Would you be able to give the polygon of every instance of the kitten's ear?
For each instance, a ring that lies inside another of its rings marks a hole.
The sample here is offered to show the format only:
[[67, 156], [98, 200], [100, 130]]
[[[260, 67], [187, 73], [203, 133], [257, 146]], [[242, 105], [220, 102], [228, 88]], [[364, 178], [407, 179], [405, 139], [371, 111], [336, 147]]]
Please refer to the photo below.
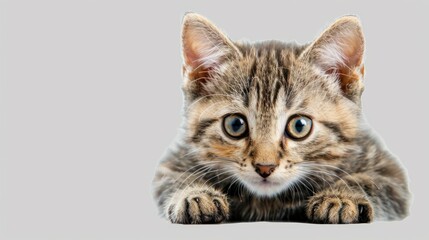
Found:
[[320, 37], [307, 48], [303, 56], [308, 57], [310, 61], [317, 66], [324, 72], [328, 74], [335, 74], [339, 81], [343, 93], [352, 100], [358, 100], [363, 90], [363, 85], [361, 79], [364, 72], [363, 62], [364, 48], [364, 38], [360, 22], [358, 18], [354, 16], [346, 16], [339, 19], [323, 32]]
[[184, 63], [184, 71], [189, 73], [195, 71], [204, 71], [206, 72], [220, 67], [220, 66], [225, 60], [234, 55], [240, 54], [239, 51], [226, 35], [224, 34], [214, 25], [207, 19], [200, 15], [195, 13], [187, 13], [184, 17], [183, 21], [182, 38], [182, 47]]

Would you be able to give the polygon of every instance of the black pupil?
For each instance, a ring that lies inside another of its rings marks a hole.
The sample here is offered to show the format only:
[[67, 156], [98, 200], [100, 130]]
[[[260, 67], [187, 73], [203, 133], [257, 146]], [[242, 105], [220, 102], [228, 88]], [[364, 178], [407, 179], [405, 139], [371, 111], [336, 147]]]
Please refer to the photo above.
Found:
[[238, 132], [242, 127], [244, 123], [244, 121], [240, 118], [237, 117], [233, 119], [230, 124], [231, 127], [234, 132]]
[[295, 130], [299, 133], [301, 133], [306, 125], [306, 121], [304, 119], [300, 119], [296, 121], [295, 126]]

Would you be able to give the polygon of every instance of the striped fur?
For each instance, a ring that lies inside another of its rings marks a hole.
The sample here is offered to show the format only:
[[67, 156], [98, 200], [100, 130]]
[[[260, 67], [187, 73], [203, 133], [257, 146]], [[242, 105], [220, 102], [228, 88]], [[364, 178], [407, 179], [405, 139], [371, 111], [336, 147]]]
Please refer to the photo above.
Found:
[[[185, 113], [184, 134], [176, 146], [161, 162], [154, 180], [154, 195], [162, 215], [174, 223], [209, 223], [247, 221], [295, 221], [325, 223], [356, 223], [377, 220], [397, 220], [407, 216], [409, 193], [405, 174], [397, 161], [371, 132], [362, 115], [360, 97], [363, 90], [362, 77], [363, 37], [359, 21], [351, 16], [341, 18], [312, 43], [303, 46], [274, 41], [256, 43], [232, 42], [203, 16], [191, 13], [185, 16], [183, 33]], [[301, 141], [292, 140], [284, 134], [287, 121], [294, 113], [309, 116], [313, 121], [313, 128], [309, 137]], [[240, 140], [228, 138], [222, 130], [222, 117], [232, 113], [239, 113], [246, 117], [249, 128], [248, 136]], [[277, 166], [273, 173], [265, 180], [255, 172], [255, 164], [273, 164]]]

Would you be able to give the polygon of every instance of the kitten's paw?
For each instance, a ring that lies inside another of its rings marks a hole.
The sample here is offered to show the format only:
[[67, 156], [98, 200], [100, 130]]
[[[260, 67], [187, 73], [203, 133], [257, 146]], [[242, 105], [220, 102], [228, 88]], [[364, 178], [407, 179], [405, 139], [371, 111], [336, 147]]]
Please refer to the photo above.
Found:
[[229, 212], [229, 205], [226, 196], [222, 193], [212, 188], [204, 187], [196, 187], [194, 188], [178, 192], [173, 197], [170, 204], [167, 209], [167, 215], [171, 222], [183, 224], [199, 224], [220, 223], [227, 220]]
[[363, 196], [356, 194], [351, 194], [324, 192], [311, 197], [307, 205], [307, 216], [310, 221], [317, 223], [331, 223], [335, 224], [342, 223], [367, 223], [373, 221], [373, 209], [369, 201]]

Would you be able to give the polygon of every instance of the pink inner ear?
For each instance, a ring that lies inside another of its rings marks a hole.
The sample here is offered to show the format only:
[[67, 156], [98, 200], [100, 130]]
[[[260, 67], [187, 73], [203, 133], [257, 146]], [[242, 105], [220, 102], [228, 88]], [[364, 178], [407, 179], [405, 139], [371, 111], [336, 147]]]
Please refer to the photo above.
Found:
[[185, 64], [189, 66], [193, 69], [201, 67], [206, 68], [212, 68], [218, 66], [223, 56], [228, 53], [229, 50], [227, 45], [220, 39], [207, 39], [207, 37], [201, 35], [201, 33], [193, 33], [185, 39], [183, 52], [185, 61]]
[[207, 67], [213, 60], [211, 56], [217, 54], [212, 51], [216, 46], [218, 40], [216, 36], [214, 39], [208, 39], [208, 36], [212, 36], [209, 28], [203, 28], [199, 26], [188, 25], [188, 27], [184, 29], [183, 42], [183, 52], [185, 64], [193, 69], [195, 69], [201, 66]]
[[198, 61], [201, 57], [197, 55], [195, 51], [194, 51], [189, 48], [184, 48], [183, 52], [185, 60], [185, 64], [189, 66], [193, 69], [197, 68], [200, 64], [200, 62]]
[[352, 68], [360, 66], [362, 62], [363, 56], [363, 43], [360, 39], [356, 39], [352, 38], [353, 39], [348, 39], [348, 40], [343, 48], [344, 62], [344, 64], [350, 68]]

